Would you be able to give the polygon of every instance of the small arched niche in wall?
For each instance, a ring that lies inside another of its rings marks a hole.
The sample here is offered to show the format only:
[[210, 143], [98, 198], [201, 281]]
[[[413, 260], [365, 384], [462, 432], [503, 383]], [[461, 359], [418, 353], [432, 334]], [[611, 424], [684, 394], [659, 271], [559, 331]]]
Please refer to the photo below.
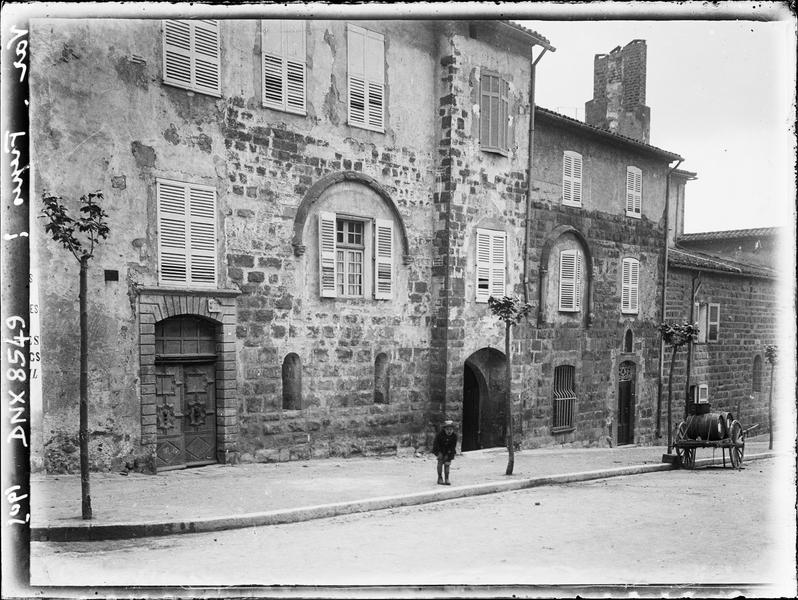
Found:
[[282, 367], [282, 408], [285, 410], [298, 410], [302, 409], [302, 374], [301, 361], [299, 357], [296, 353], [291, 353], [285, 356]]
[[633, 353], [633, 334], [631, 329], [627, 329], [624, 337], [623, 346], [623, 353]]
[[374, 374], [374, 404], [389, 404], [390, 383], [389, 360], [386, 353], [379, 353], [375, 359]]

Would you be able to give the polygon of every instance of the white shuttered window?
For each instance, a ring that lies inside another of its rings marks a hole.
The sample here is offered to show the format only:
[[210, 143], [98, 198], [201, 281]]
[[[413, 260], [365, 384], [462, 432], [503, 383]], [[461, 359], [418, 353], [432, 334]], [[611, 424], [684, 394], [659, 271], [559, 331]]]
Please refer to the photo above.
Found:
[[633, 166], [627, 167], [626, 192], [626, 215], [632, 217], [641, 218], [642, 189], [642, 173], [640, 169]]
[[214, 20], [163, 20], [163, 75], [165, 83], [201, 93], [221, 97], [220, 78], [220, 46], [219, 23]]
[[490, 297], [500, 298], [506, 295], [506, 233], [500, 231], [477, 229], [476, 240], [476, 302], [486, 303]]
[[[392, 221], [384, 219], [360, 219], [321, 210], [318, 217], [319, 239], [319, 268], [320, 296], [333, 298], [340, 297], [365, 297], [368, 293], [367, 284], [373, 285], [373, 298], [378, 299], [389, 300], [393, 298], [395, 277], [394, 268], [394, 225]], [[369, 231], [373, 231], [373, 246], [367, 246], [366, 241], [370, 235]]]
[[384, 101], [385, 97], [384, 66], [384, 36], [351, 24], [347, 24], [348, 93], [348, 123], [354, 126], [384, 133]]
[[581, 253], [577, 250], [563, 250], [560, 254], [559, 287], [559, 310], [565, 312], [577, 312], [581, 310], [582, 283], [582, 258]]
[[639, 261], [632, 258], [627, 258], [622, 260], [622, 291], [621, 295], [622, 301], [621, 312], [626, 313], [637, 314], [639, 311]]
[[563, 155], [563, 175], [562, 179], [563, 197], [563, 204], [567, 205], [580, 207], [582, 198], [582, 156], [576, 152], [570, 151], [565, 151]]
[[304, 20], [261, 20], [261, 38], [263, 79], [262, 100], [264, 106], [282, 111], [306, 115], [306, 28]]
[[200, 287], [213, 287], [217, 285], [216, 192], [213, 187], [157, 179], [159, 278], [160, 284], [165, 285]]

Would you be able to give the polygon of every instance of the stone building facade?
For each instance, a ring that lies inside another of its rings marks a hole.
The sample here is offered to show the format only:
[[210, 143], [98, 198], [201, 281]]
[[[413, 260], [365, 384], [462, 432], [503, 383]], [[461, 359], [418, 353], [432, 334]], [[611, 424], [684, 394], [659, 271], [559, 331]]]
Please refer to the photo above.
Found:
[[[35, 196], [47, 190], [73, 199], [91, 189], [103, 189], [112, 235], [90, 264], [90, 457], [93, 469], [139, 468], [146, 471], [219, 462], [284, 460], [423, 451], [444, 416], [460, 421], [463, 451], [505, 444], [504, 328], [486, 308], [489, 295], [518, 295], [533, 305], [533, 318], [514, 329], [512, 397], [519, 445], [644, 443], [652, 441], [666, 226], [666, 196], [677, 196], [678, 185], [668, 182], [675, 155], [623, 134], [612, 133], [533, 106], [532, 65], [550, 45], [543, 36], [507, 22], [40, 19], [31, 22], [31, 128]], [[35, 465], [50, 471], [77, 469], [77, 267], [39, 228], [33, 241], [41, 313], [42, 415], [33, 425]]]

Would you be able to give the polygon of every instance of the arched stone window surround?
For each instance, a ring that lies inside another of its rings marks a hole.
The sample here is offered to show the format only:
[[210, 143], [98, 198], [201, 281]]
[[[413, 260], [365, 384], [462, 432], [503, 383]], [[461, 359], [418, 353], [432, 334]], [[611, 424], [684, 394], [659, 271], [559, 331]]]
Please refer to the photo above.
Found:
[[541, 252], [539, 272], [538, 319], [538, 327], [545, 323], [548, 315], [545, 300], [549, 283], [548, 266], [552, 249], [559, 238], [567, 234], [572, 234], [577, 240], [584, 257], [587, 290], [586, 291], [586, 301], [582, 313], [582, 322], [587, 327], [592, 326], [593, 267], [592, 254], [586, 238], [579, 230], [569, 225], [559, 225], [553, 229], [545, 241]]
[[139, 325], [139, 341], [141, 432], [141, 445], [151, 456], [150, 470], [155, 472], [155, 458], [157, 443], [156, 410], [155, 331], [155, 324], [172, 317], [195, 316], [214, 323], [216, 328], [216, 343], [217, 461], [225, 464], [237, 461], [238, 422], [237, 417], [236, 346], [236, 298], [241, 291], [227, 289], [205, 290], [190, 290], [142, 286], [138, 289], [137, 310]]
[[285, 356], [282, 365], [282, 373], [281, 377], [282, 387], [282, 406], [283, 410], [300, 410], [303, 408], [302, 385], [302, 363], [298, 354], [291, 352]]
[[634, 339], [632, 329], [628, 328], [625, 333], [623, 343], [623, 353], [632, 353], [634, 348]]
[[305, 225], [314, 203], [318, 201], [326, 189], [338, 183], [345, 182], [352, 182], [359, 183], [372, 189], [383, 201], [391, 212], [401, 239], [403, 263], [408, 265], [412, 260], [409, 251], [409, 245], [405, 223], [396, 205], [386, 190], [375, 180], [369, 176], [359, 172], [345, 171], [324, 176], [312, 185], [302, 200], [297, 210], [294, 222], [294, 232], [292, 243], [296, 257], [303, 255], [306, 249], [304, 238]]

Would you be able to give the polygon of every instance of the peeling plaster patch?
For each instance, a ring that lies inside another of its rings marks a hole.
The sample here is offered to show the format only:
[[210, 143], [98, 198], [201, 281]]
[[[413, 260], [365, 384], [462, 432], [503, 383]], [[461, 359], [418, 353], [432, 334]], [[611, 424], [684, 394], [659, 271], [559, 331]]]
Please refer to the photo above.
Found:
[[197, 138], [197, 144], [200, 149], [206, 153], [210, 154], [212, 149], [212, 142], [211, 138], [207, 135], [201, 132]]
[[69, 43], [64, 43], [61, 52], [60, 61], [65, 63], [69, 62], [74, 59], [80, 59], [80, 56], [76, 54]]
[[163, 132], [163, 137], [169, 142], [174, 145], [178, 145], [180, 142], [180, 137], [176, 128], [173, 123], [170, 123], [170, 127]]
[[340, 95], [337, 88], [335, 76], [331, 74], [331, 81], [329, 90], [325, 96], [323, 107], [323, 113], [329, 120], [332, 124], [337, 126], [339, 123], [338, 113], [336, 109], [336, 105], [340, 100]]
[[122, 56], [116, 62], [115, 69], [120, 79], [125, 83], [147, 90], [148, 84], [146, 74], [146, 64], [136, 61], [132, 61], [128, 56]]
[[335, 40], [333, 34], [329, 30], [325, 30], [324, 36], [323, 38], [330, 48], [333, 56], [334, 57], [336, 53], [336, 47]]
[[111, 178], [112, 188], [125, 190], [126, 186], [126, 177], [123, 175], [119, 176], [112, 176]]
[[131, 150], [136, 162], [139, 167], [154, 167], [156, 158], [155, 150], [152, 147], [143, 145], [140, 141], [133, 141], [131, 144]]

